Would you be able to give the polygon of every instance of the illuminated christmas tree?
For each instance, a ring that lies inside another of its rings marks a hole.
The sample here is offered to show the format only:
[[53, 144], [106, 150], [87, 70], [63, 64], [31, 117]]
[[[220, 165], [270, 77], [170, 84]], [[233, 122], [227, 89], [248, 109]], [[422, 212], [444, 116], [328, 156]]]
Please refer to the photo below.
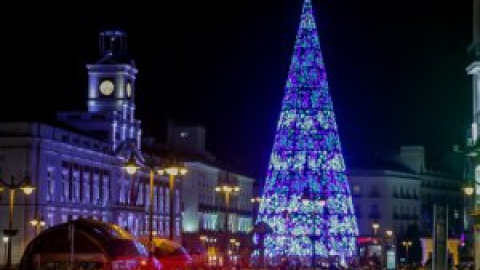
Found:
[[[274, 231], [265, 237], [265, 254], [267, 258], [282, 255], [295, 255], [310, 257], [312, 252], [321, 257], [338, 256], [342, 258], [354, 256], [358, 231], [345, 169], [331, 98], [329, 92], [325, 68], [310, 0], [305, 0], [293, 55], [286, 85], [286, 89], [265, 184], [263, 196], [259, 211], [259, 222], [266, 222]], [[315, 244], [315, 250], [311, 247]]]

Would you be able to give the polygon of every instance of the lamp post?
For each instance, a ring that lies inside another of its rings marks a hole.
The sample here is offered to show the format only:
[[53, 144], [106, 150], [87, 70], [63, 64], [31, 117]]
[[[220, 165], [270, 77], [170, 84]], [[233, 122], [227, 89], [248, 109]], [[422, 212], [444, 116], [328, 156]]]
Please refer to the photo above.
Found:
[[377, 235], [378, 229], [380, 228], [380, 224], [376, 222], [374, 222], [373, 221], [372, 226], [374, 233], [374, 237], [378, 236]]
[[2, 237], [2, 241], [4, 244], [4, 250], [5, 250], [3, 259], [3, 263], [6, 264], [7, 256], [8, 256], [7, 253], [7, 248], [9, 240], [9, 237], [8, 236], [4, 236]]
[[[174, 182], [175, 176], [179, 174], [184, 175], [189, 171], [180, 163], [172, 163], [165, 166], [161, 166], [155, 163], [154, 159], [145, 160], [140, 157], [136, 151], [133, 151], [124, 166], [128, 174], [132, 175], [136, 173], [137, 170], [143, 167], [149, 171], [149, 190], [150, 188], [149, 197], [149, 231], [148, 246], [150, 255], [154, 252], [153, 235], [153, 225], [154, 203], [154, 180], [155, 172], [160, 175], [169, 174], [169, 179], [170, 219], [169, 239], [174, 240], [174, 226], [175, 222], [174, 218]], [[137, 163], [137, 158], [142, 164], [142, 166]]]
[[412, 246], [412, 242], [409, 240], [405, 241], [402, 242], [402, 246], [404, 246], [405, 247], [406, 255], [407, 262], [409, 262], [409, 247]]
[[225, 223], [226, 221], [225, 228], [226, 232], [228, 232], [229, 219], [230, 201], [231, 195], [235, 193], [240, 191], [240, 187], [235, 185], [230, 185], [224, 184], [226, 185], [216, 186], [215, 191], [219, 193], [223, 193], [225, 197], [225, 216], [226, 214]]
[[[230, 201], [231, 195], [235, 193], [240, 191], [240, 187], [235, 185], [231, 185], [226, 184], [222, 185], [215, 188], [215, 191], [219, 193], [223, 193], [225, 197], [225, 231], [227, 239], [228, 239], [229, 233], [229, 221]], [[228, 261], [228, 254], [226, 257]], [[227, 246], [226, 250], [227, 252], [228, 248]]]
[[251, 199], [251, 203], [258, 203], [262, 202], [262, 198], [260, 197], [254, 197], [252, 198]]
[[394, 254], [394, 258], [393, 267], [395, 267], [396, 263], [396, 243], [395, 236], [393, 230], [386, 230], [385, 233], [385, 240], [383, 244], [382, 251], [382, 256], [384, 256], [383, 261], [385, 266], [387, 267], [389, 266], [388, 259], [389, 259], [388, 252], [389, 251], [393, 249]]
[[30, 223], [35, 229], [35, 235], [37, 236], [39, 233], [41, 229], [41, 228], [46, 226], [46, 222], [44, 220], [42, 216], [38, 217], [36, 217], [30, 221]]
[[260, 203], [264, 200], [260, 197], [252, 197], [251, 200], [250, 200], [253, 206], [253, 212], [254, 218], [253, 216], [253, 221], [255, 224], [256, 219], [259, 209]]
[[199, 238], [202, 244], [202, 248], [205, 250], [205, 254], [206, 255], [202, 256], [202, 264], [205, 266], [206, 259], [208, 255], [208, 247], [206, 243], [207, 243], [208, 237], [204, 235], [200, 235]]
[[170, 221], [169, 226], [169, 239], [173, 241], [174, 239], [175, 218], [174, 214], [175, 210], [175, 203], [174, 199], [175, 191], [175, 177], [178, 175], [184, 175], [187, 173], [187, 169], [181, 164], [172, 163], [167, 166], [162, 170], [159, 170], [159, 174], [163, 175], [165, 172], [169, 177], [169, 203], [170, 207], [169, 216]]
[[[238, 256], [240, 244], [241, 244], [239, 240], [238, 242], [237, 239], [233, 238], [231, 238], [230, 241], [231, 246], [230, 247], [231, 252], [228, 253], [232, 256], [236, 265], [238, 262]], [[228, 260], [231, 261], [233, 261], [232, 260]]]
[[464, 196], [463, 195], [464, 201], [464, 225], [464, 229], [467, 230], [470, 228], [469, 224], [468, 212], [473, 209], [471, 209], [471, 201], [468, 199], [470, 198], [474, 195], [475, 191], [475, 188], [473, 184], [469, 183], [468, 183], [464, 185], [462, 189]]
[[17, 230], [13, 228], [13, 213], [15, 197], [15, 193], [17, 189], [21, 189], [26, 196], [32, 194], [35, 189], [29, 177], [28, 176], [18, 183], [15, 183], [14, 177], [12, 176], [9, 183], [5, 181], [1, 176], [0, 179], [0, 192], [7, 188], [9, 191], [9, 224], [8, 229], [4, 229], [3, 232], [4, 236], [8, 237], [7, 246], [7, 259], [5, 269], [11, 269], [12, 245], [12, 237], [17, 234]]
[[301, 198], [303, 206], [310, 206], [310, 204], [314, 204], [312, 206], [312, 212], [313, 224], [312, 233], [308, 235], [309, 238], [311, 242], [312, 248], [311, 263], [311, 267], [314, 268], [316, 267], [316, 241], [320, 238], [316, 233], [317, 209], [317, 205], [321, 210], [326, 204], [326, 199], [323, 193], [321, 195], [318, 199], [314, 198], [312, 198], [312, 194], [310, 192], [308, 188], [305, 188]]

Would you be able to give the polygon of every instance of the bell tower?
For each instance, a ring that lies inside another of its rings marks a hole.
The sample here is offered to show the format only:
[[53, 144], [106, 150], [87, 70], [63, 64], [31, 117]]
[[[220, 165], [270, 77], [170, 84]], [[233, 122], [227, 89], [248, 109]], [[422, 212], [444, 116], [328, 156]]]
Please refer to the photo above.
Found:
[[126, 33], [119, 31], [104, 31], [99, 34], [99, 44], [100, 58], [97, 62], [87, 65], [88, 73], [88, 112], [115, 111], [123, 111], [125, 106], [129, 107], [133, 105], [135, 93], [135, 81], [138, 71], [135, 67], [134, 61], [127, 55], [127, 37]]
[[135, 118], [135, 103], [134, 101], [136, 89], [136, 75], [138, 71], [135, 66], [133, 59], [128, 55], [127, 48], [127, 36], [125, 32], [114, 30], [104, 31], [99, 33], [99, 60], [93, 63], [86, 65], [88, 72], [87, 97], [87, 112], [63, 112], [58, 114], [58, 119], [74, 127], [90, 132], [99, 138], [110, 142], [112, 146], [112, 150], [115, 150], [124, 143], [130, 144], [134, 142], [136, 147], [140, 149], [141, 135], [140, 121]]

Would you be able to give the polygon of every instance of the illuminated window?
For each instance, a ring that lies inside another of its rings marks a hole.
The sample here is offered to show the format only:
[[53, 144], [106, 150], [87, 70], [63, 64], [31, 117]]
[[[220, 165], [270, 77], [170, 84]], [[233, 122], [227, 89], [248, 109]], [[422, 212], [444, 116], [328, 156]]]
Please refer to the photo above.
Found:
[[107, 174], [103, 179], [102, 192], [102, 199], [104, 204], [106, 204], [108, 202], [110, 195], [109, 197], [110, 192], [109, 179]]
[[83, 178], [83, 201], [86, 202], [90, 202], [90, 194], [91, 192], [90, 187], [90, 183], [89, 172], [88, 171], [84, 171]]
[[182, 138], [185, 138], [189, 136], [189, 133], [187, 132], [181, 132], [180, 135]]
[[61, 201], [64, 202], [68, 201], [69, 197], [70, 185], [68, 178], [68, 171], [63, 171], [62, 176], [62, 192]]
[[99, 180], [99, 176], [97, 175], [94, 176], [93, 187], [93, 200], [94, 204], [98, 203], [99, 202], [100, 194]]
[[47, 187], [46, 200], [49, 201], [54, 201], [55, 197], [54, 195], [55, 189], [55, 184], [53, 174], [53, 168], [49, 168], [47, 172]]

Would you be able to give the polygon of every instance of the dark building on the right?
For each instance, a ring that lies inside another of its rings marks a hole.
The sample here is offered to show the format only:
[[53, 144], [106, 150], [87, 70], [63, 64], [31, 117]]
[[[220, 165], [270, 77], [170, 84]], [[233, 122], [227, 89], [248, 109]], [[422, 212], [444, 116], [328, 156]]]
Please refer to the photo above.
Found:
[[473, 0], [473, 41], [468, 49], [471, 60], [466, 70], [468, 74], [472, 76], [473, 81], [472, 86], [473, 90], [472, 103], [473, 107], [472, 122], [470, 135], [467, 139], [466, 148], [466, 187], [471, 188], [469, 194], [473, 195], [469, 205], [466, 205], [466, 209], [470, 207], [472, 216], [472, 226], [466, 228], [468, 231], [473, 232], [474, 257], [475, 261], [475, 269], [480, 269], [480, 158], [479, 154], [480, 150], [480, 145], [478, 141], [479, 137], [480, 113], [480, 0]]

